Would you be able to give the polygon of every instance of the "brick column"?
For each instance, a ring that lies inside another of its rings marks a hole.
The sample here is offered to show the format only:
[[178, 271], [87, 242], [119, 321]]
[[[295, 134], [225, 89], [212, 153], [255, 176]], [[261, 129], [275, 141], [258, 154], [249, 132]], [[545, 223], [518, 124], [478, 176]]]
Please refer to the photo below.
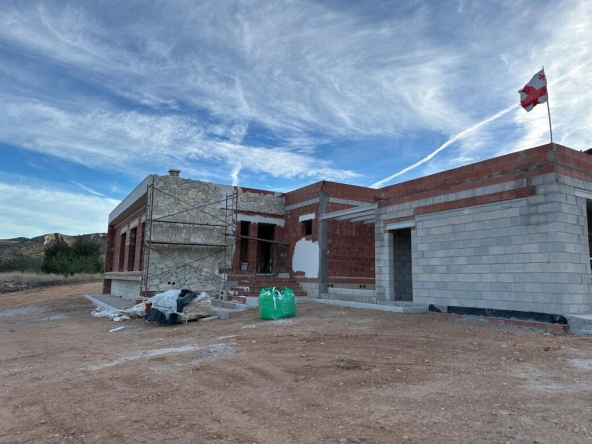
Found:
[[107, 248], [106, 252], [105, 267], [105, 271], [108, 272], [113, 271], [114, 252], [115, 242], [115, 228], [113, 225], [109, 225], [108, 230]]
[[[257, 259], [258, 241], [249, 238], [248, 245], [248, 268], [249, 272], [253, 274], [257, 273]], [[258, 237], [258, 223], [254, 222], [250, 224], [249, 231], [249, 236], [254, 238]]]
[[319, 258], [318, 283], [318, 292], [320, 298], [322, 294], [327, 292], [327, 286], [329, 282], [328, 273], [328, 263], [327, 259], [328, 241], [328, 221], [322, 219], [322, 215], [323, 215], [329, 212], [329, 196], [327, 192], [322, 191], [319, 193], [318, 230]]

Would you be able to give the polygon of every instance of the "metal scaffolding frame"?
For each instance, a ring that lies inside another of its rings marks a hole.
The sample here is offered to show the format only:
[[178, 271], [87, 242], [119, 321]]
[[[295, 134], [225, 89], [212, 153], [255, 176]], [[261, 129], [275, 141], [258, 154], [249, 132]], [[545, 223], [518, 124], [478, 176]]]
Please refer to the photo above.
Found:
[[[172, 194], [158, 188], [152, 183], [148, 186], [146, 219], [144, 239], [143, 261], [141, 287], [144, 296], [149, 296], [149, 282], [150, 278], [184, 267], [189, 267], [196, 271], [210, 275], [218, 279], [225, 280], [223, 277], [205, 270], [199, 266], [200, 261], [217, 254], [224, 252], [224, 262], [228, 263], [228, 247], [233, 246], [227, 243], [221, 244], [190, 242], [171, 242], [154, 239], [153, 234], [155, 224], [171, 224], [199, 226], [222, 230], [226, 240], [228, 236], [235, 237], [234, 231], [236, 219], [236, 211], [238, 200], [238, 192], [235, 188], [231, 194], [226, 194], [223, 199], [197, 205], [192, 205]], [[192, 247], [217, 247], [218, 249], [189, 262], [183, 260], [163, 251], [157, 247], [159, 245], [169, 245], [181, 247], [185, 246]], [[154, 199], [156, 192], [163, 193], [188, 208], [167, 214], [154, 217]], [[177, 266], [168, 268], [158, 273], [149, 273], [151, 251], [173, 259], [181, 264]], [[190, 211], [197, 211], [210, 218], [216, 220], [216, 223], [164, 220], [170, 217], [189, 212]], [[224, 217], [222, 218], [208, 212], [208, 208], [222, 204], [224, 202]]]

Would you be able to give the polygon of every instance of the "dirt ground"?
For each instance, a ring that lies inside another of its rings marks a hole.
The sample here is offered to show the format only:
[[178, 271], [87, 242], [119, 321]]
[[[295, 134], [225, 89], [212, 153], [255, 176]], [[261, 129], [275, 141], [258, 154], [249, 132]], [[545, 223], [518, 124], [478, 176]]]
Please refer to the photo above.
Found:
[[[117, 323], [91, 316], [92, 305], [83, 298], [84, 293], [101, 291], [98, 283], [0, 295], [0, 443], [155, 443], [170, 441], [181, 443], [583, 443], [592, 442], [592, 338], [546, 334], [454, 319], [442, 314], [405, 315], [310, 304], [299, 304], [299, 317], [279, 321], [259, 321], [257, 309], [244, 312], [226, 320], [166, 327], [147, 324], [140, 320]], [[125, 329], [111, 334], [109, 329], [125, 325]]]

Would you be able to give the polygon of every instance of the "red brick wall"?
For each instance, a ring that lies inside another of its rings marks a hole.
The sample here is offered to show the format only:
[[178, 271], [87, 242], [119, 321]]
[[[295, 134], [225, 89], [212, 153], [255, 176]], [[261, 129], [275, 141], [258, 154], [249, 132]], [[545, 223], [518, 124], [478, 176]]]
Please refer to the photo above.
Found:
[[[315, 203], [292, 210], [286, 212], [285, 219], [285, 225], [283, 229], [285, 240], [288, 244], [286, 248], [287, 262], [286, 269], [293, 272], [292, 264], [292, 260], [296, 243], [303, 238], [313, 242], [318, 242], [318, 203]], [[315, 213], [315, 218], [312, 222], [312, 235], [304, 235], [302, 232], [302, 224], [299, 220], [299, 216]]]
[[565, 175], [589, 182], [592, 181], [592, 155], [581, 152], [556, 144], [557, 150], [555, 157], [556, 167], [557, 172]]
[[[142, 229], [142, 219], [145, 215], [145, 209], [143, 209], [128, 218], [114, 228], [113, 243], [112, 270], [106, 269], [106, 271], [111, 271], [118, 272], [121, 268], [123, 272], [128, 269], [128, 263], [129, 253], [128, 249], [130, 240], [129, 231], [129, 225], [137, 220], [137, 231], [135, 257], [133, 270], [139, 271], [142, 260], [141, 259], [143, 252], [143, 245], [140, 241], [142, 237], [141, 233]], [[126, 227], [128, 228], [127, 232], [123, 267], [120, 267], [119, 261], [121, 250], [121, 238], [122, 230]]]
[[115, 236], [116, 228], [112, 225], [108, 225], [108, 233], [107, 248], [106, 255], [105, 270], [106, 272], [117, 271], [113, 269], [114, 263]]
[[554, 156], [552, 145], [548, 144], [520, 152], [513, 153], [454, 169], [379, 189], [378, 195], [382, 199], [379, 203], [380, 207], [384, 207], [417, 200], [496, 184], [509, 181], [537, 176], [555, 171], [553, 160]]
[[[328, 265], [328, 272], [331, 283], [371, 283], [374, 278], [374, 225], [353, 224], [346, 221], [339, 222], [332, 220], [328, 222], [328, 232], [329, 250], [327, 255]], [[326, 192], [330, 198], [337, 198], [371, 203], [376, 201], [377, 190], [363, 187], [326, 181], [322, 181], [285, 194], [286, 206], [297, 204], [318, 197], [320, 191]], [[318, 242], [318, 226], [319, 204], [315, 203], [286, 212], [285, 221], [286, 241], [290, 244], [288, 248], [288, 258], [292, 258], [296, 242], [304, 238], [313, 242]], [[312, 234], [308, 236], [302, 235], [302, 227], [299, 216], [312, 213], [316, 215], [312, 225]], [[351, 205], [329, 203], [329, 212], [350, 208]]]
[[371, 203], [377, 201], [378, 190], [375, 189], [340, 183], [325, 181], [322, 184], [322, 190], [328, 193], [330, 197], [344, 199], [366, 202]]
[[[368, 283], [367, 279], [374, 279], [375, 255], [375, 229], [374, 224], [352, 223], [345, 221], [328, 220], [328, 255], [327, 253], [329, 282], [334, 283], [350, 282], [355, 283]], [[352, 207], [349, 205], [330, 203], [329, 208], [330, 213]], [[356, 278], [363, 278], [363, 280], [356, 280]]]
[[312, 184], [296, 190], [294, 190], [284, 194], [285, 204], [286, 207], [299, 203], [312, 199], [317, 198], [321, 189], [323, 182], [319, 182]]

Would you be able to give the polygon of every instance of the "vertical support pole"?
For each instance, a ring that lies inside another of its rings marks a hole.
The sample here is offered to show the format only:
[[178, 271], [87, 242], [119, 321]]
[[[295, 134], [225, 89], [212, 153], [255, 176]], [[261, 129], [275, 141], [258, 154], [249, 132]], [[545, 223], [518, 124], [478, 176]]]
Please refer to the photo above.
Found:
[[[550, 137], [553, 150], [554, 151], [556, 151], [555, 145], [553, 141], [553, 137], [552, 128], [550, 111], [549, 98], [549, 92], [547, 88], [547, 101], [546, 101], [548, 112], [548, 116], [550, 131]], [[542, 67], [543, 75], [545, 75], [544, 70], [544, 66]]]
[[154, 181], [153, 181], [148, 187], [146, 221], [146, 228], [148, 232], [148, 236], [144, 236], [144, 259], [142, 275], [144, 290], [143, 296], [148, 297], [148, 288], [149, 274], [151, 245], [153, 225], [154, 190]]
[[318, 283], [318, 297], [321, 298], [322, 294], [327, 292], [327, 287], [329, 283], [327, 251], [328, 251], [328, 221], [321, 217], [329, 212], [329, 194], [324, 191], [319, 191], [319, 207], [318, 230], [319, 258]]

